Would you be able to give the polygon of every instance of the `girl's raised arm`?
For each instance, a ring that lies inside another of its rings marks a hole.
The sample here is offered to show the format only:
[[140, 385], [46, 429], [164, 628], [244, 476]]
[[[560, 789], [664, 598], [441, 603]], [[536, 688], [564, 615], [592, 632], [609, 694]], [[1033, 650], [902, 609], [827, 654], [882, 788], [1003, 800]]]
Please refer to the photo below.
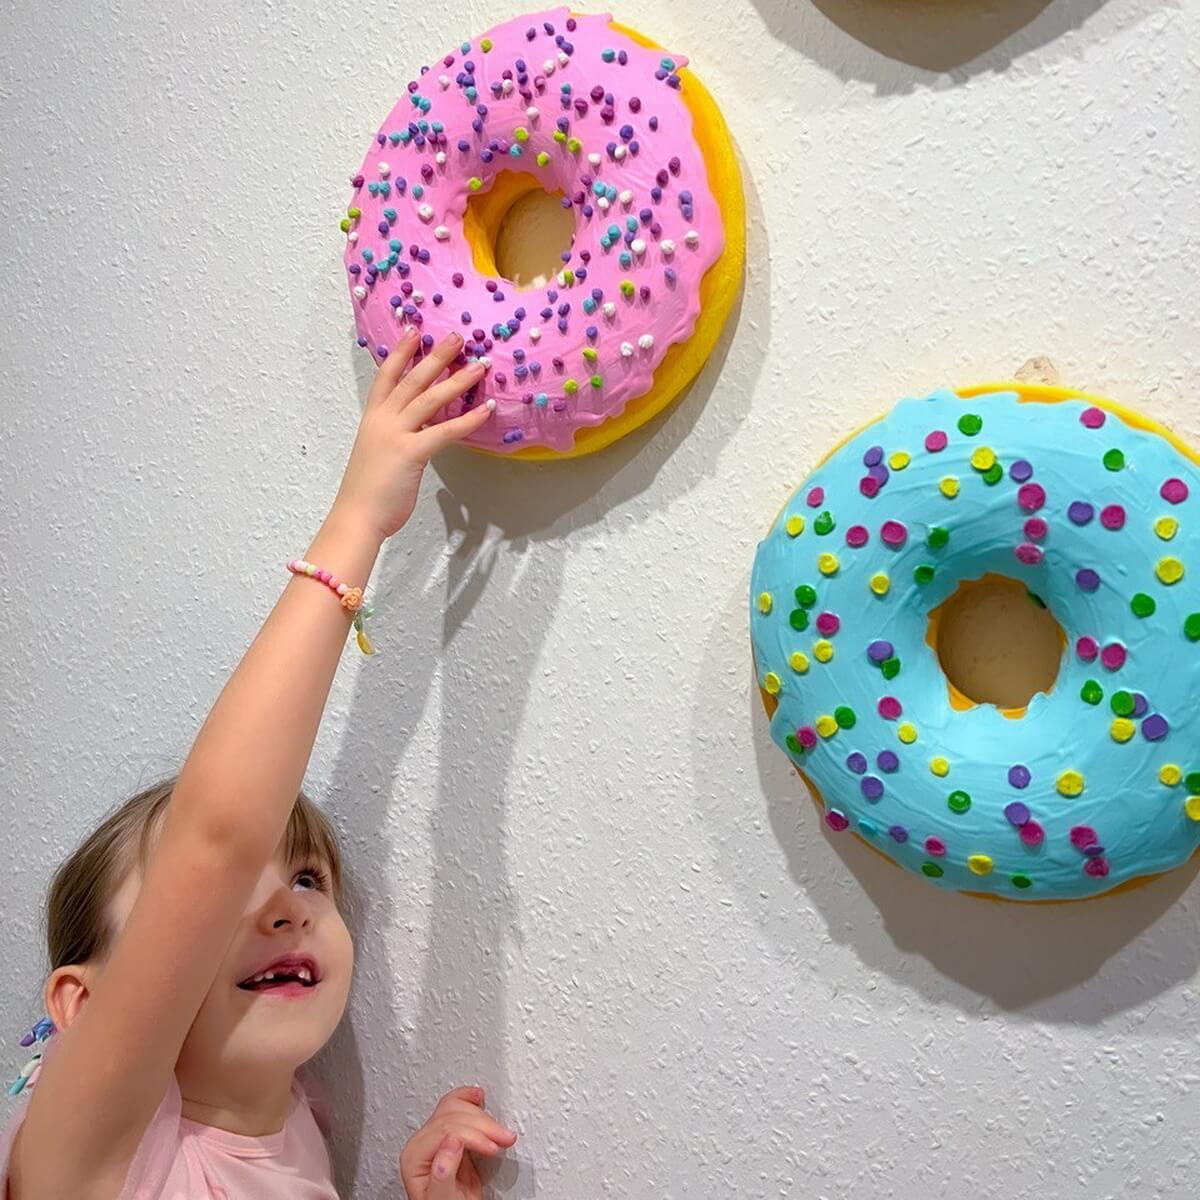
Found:
[[[183, 1042], [224, 956], [259, 875], [277, 849], [299, 790], [352, 617], [335, 594], [310, 580], [292, 578], [214, 706], [186, 759], [130, 915], [105, 961], [59, 968], [46, 986], [49, 1011], [61, 1031], [33, 1094], [10, 1161], [10, 1200], [111, 1197], [119, 1193], [133, 1155], [170, 1082]], [[412, 511], [424, 466], [436, 451], [476, 430], [490, 416], [490, 404], [425, 429], [426, 422], [479, 381], [484, 369], [474, 364], [437, 383], [461, 351], [462, 338], [450, 337], [404, 375], [419, 342], [412, 330], [383, 363], [371, 391], [338, 495], [306, 558], [350, 585], [365, 585], [383, 540], [400, 529]]]

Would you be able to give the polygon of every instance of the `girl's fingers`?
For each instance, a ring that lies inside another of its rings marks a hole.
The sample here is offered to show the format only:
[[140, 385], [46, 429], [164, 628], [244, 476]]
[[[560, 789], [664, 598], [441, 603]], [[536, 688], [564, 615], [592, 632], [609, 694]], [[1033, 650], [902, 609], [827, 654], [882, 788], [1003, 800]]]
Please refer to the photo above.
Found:
[[481, 1112], [477, 1114], [464, 1114], [461, 1122], [476, 1130], [495, 1143], [504, 1147], [509, 1147], [517, 1142], [517, 1134], [508, 1129], [485, 1113]]
[[440, 342], [395, 385], [391, 393], [391, 400], [397, 408], [403, 409], [414, 399], [428, 388], [450, 367], [462, 348], [464, 340], [457, 334], [451, 334]]
[[378, 403], [388, 396], [401, 380], [404, 371], [411, 361], [419, 342], [418, 332], [415, 327], [407, 326], [402, 332], [395, 345], [380, 365], [368, 394], [367, 404]]
[[430, 1185], [426, 1193], [427, 1200], [438, 1200], [443, 1197], [449, 1200], [457, 1195], [455, 1182], [465, 1151], [465, 1142], [454, 1134], [446, 1134], [432, 1160]]
[[455, 373], [448, 378], [428, 388], [409, 403], [401, 412], [401, 420], [405, 428], [414, 432], [430, 420], [449, 402], [465, 394], [483, 378], [484, 369], [481, 364], [473, 363]]
[[495, 400], [489, 399], [485, 405], [481, 405], [462, 415], [429, 427], [418, 435], [421, 440], [427, 455], [431, 457], [446, 447], [465, 438], [480, 428], [490, 418], [495, 407]]
[[477, 1086], [465, 1086], [454, 1089], [443, 1096], [437, 1106], [439, 1110], [450, 1101], [461, 1100], [482, 1108], [484, 1101], [484, 1089]]

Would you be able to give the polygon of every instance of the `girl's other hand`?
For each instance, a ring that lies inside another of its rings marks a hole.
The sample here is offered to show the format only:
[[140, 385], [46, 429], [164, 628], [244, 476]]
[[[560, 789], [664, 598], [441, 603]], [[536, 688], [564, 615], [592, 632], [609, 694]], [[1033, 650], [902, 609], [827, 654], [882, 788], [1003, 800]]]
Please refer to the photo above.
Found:
[[500, 1125], [483, 1111], [484, 1093], [481, 1087], [461, 1087], [443, 1096], [428, 1121], [408, 1141], [400, 1156], [400, 1172], [409, 1200], [482, 1200], [482, 1185], [471, 1154], [498, 1157], [516, 1142], [517, 1134]]
[[377, 532], [381, 541], [397, 532], [412, 514], [425, 464], [441, 449], [468, 436], [488, 420], [496, 404], [491, 400], [456, 417], [424, 429], [440, 410], [478, 384], [486, 371], [482, 365], [474, 362], [438, 382], [440, 376], [449, 369], [462, 349], [463, 338], [453, 333], [427, 353], [423, 359], [405, 373], [419, 346], [419, 331], [409, 326], [381, 366], [370, 390], [357, 435], [333, 509]]

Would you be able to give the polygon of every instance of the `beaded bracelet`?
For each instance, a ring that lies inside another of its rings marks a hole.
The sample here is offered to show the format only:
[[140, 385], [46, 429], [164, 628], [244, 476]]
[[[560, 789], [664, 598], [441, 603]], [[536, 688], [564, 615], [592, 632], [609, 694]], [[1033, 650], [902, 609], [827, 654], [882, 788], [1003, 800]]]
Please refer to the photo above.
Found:
[[365, 601], [362, 587], [348, 585], [329, 572], [301, 559], [293, 559], [287, 563], [287, 570], [295, 575], [309, 577], [326, 586], [338, 596], [342, 607], [353, 615], [353, 624], [356, 634], [356, 643], [364, 655], [371, 655], [376, 652], [365, 634], [364, 621], [373, 615], [373, 606]]

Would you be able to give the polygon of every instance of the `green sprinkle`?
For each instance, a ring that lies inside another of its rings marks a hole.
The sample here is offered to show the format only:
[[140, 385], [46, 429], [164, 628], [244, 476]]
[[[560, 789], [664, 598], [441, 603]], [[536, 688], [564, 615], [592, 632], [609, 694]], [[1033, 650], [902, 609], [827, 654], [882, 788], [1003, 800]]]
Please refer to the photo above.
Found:
[[543, 167], [549, 164], [550, 160], [550, 156], [547, 152], [543, 151], [536, 156], [536, 161], [538, 165]]
[[553, 135], [554, 141], [561, 143], [566, 143], [567, 139], [567, 134], [561, 130], [556, 130]]
[[569, 137], [567, 140], [567, 147], [570, 152], [576, 154], [580, 152], [582, 148], [582, 143], [577, 137]]
[[347, 216], [352, 219], [358, 219], [361, 215], [361, 209], [357, 207], [352, 206], [347, 209]]
[[589, 362], [593, 362], [597, 359], [598, 355], [597, 351], [591, 347], [585, 347], [582, 352], [583, 357]]
[[1125, 690], [1117, 690], [1110, 699], [1110, 706], [1114, 714], [1118, 716], [1128, 716], [1134, 711], [1135, 702], [1131, 693]]
[[927, 537], [927, 544], [930, 548], [937, 549], [945, 547], [948, 543], [950, 539], [949, 529], [939, 526], [930, 527]]
[[796, 737], [793, 733], [786, 734], [785, 742], [789, 751], [794, 754], [799, 755], [803, 753], [803, 748]]
[[1103, 457], [1103, 464], [1110, 471], [1116, 472], [1124, 468], [1125, 464], [1125, 456], [1121, 450], [1115, 448], [1107, 451]]
[[1189, 794], [1200, 794], [1200, 772], [1193, 771], [1188, 773], [1185, 777], [1184, 783]]
[[840, 729], [850, 729], [854, 727], [857, 719], [854, 710], [848, 706], [839, 706], [834, 709], [833, 715]]
[[344, 232], [348, 232], [351, 228], [351, 221], [348, 217], [342, 219], [340, 222], [340, 229]]
[[1032, 886], [1032, 881], [1028, 876], [1021, 874], [1016, 874], [1011, 877], [1011, 882], [1015, 888], [1024, 890]]
[[567, 379], [564, 383], [564, 392], [568, 394], [575, 394], [578, 390], [579, 385], [575, 379]]
[[802, 608], [796, 608], [791, 613], [789, 619], [792, 628], [801, 633], [808, 628], [809, 622], [809, 617], [807, 611]]
[[898, 657], [894, 656], [886, 659], [880, 664], [880, 669], [884, 678], [889, 680], [894, 678], [900, 673], [901, 667], [901, 661]]
[[1145, 618], [1154, 614], [1156, 610], [1156, 602], [1150, 595], [1143, 593], [1137, 593], [1131, 598], [1130, 605], [1133, 614], [1140, 618]]
[[1200, 613], [1192, 613], [1186, 619], [1184, 625], [1184, 632], [1186, 637], [1191, 641], [1200, 641]]
[[620, 290], [623, 296], [630, 297], [634, 295], [636, 288], [632, 281], [628, 280], [623, 280], [620, 284]]
[[967, 436], [976, 436], [982, 430], [983, 424], [982, 418], [978, 415], [973, 413], [967, 413], [962, 416], [956, 424], [960, 432]]
[[936, 572], [934, 566], [927, 564], [921, 564], [916, 567], [913, 574], [914, 580], [918, 585], [924, 585], [933, 581]]
[[599, 389], [603, 383], [603, 376], [596, 374], [590, 377], [591, 386], [595, 389]]
[[481, 178], [477, 177], [471, 177], [468, 181], [468, 188], [472, 191], [477, 191], [482, 188], [483, 182]]
[[970, 795], [966, 792], [961, 790], [957, 790], [950, 793], [947, 802], [949, 808], [957, 814], [961, 814], [965, 813], [970, 809], [972, 801]]
[[817, 594], [815, 589], [811, 585], [801, 584], [795, 590], [795, 596], [797, 603], [807, 608], [813, 606], [817, 600]]
[[982, 474], [982, 478], [985, 483], [990, 486], [994, 486], [1000, 482], [1004, 476], [1004, 472], [1002, 467], [998, 461], [990, 468]]
[[529, 138], [529, 131], [524, 127], [517, 127], [514, 131], [514, 137], [519, 142], [527, 142]]
[[1097, 705], [1102, 701], [1104, 693], [1102, 687], [1097, 681], [1088, 679], [1084, 684], [1080, 694], [1083, 701], [1091, 705]]
[[819, 535], [826, 535], [833, 531], [837, 524], [829, 511], [823, 511], [814, 519], [814, 531]]
[[944, 875], [944, 871], [942, 867], [932, 861], [928, 861], [923, 864], [921, 869], [924, 874], [931, 878], [939, 878]]
[[484, 53], [488, 53], [493, 47], [493, 43], [491, 39], [487, 38], [483, 38], [480, 43], [480, 48]]

